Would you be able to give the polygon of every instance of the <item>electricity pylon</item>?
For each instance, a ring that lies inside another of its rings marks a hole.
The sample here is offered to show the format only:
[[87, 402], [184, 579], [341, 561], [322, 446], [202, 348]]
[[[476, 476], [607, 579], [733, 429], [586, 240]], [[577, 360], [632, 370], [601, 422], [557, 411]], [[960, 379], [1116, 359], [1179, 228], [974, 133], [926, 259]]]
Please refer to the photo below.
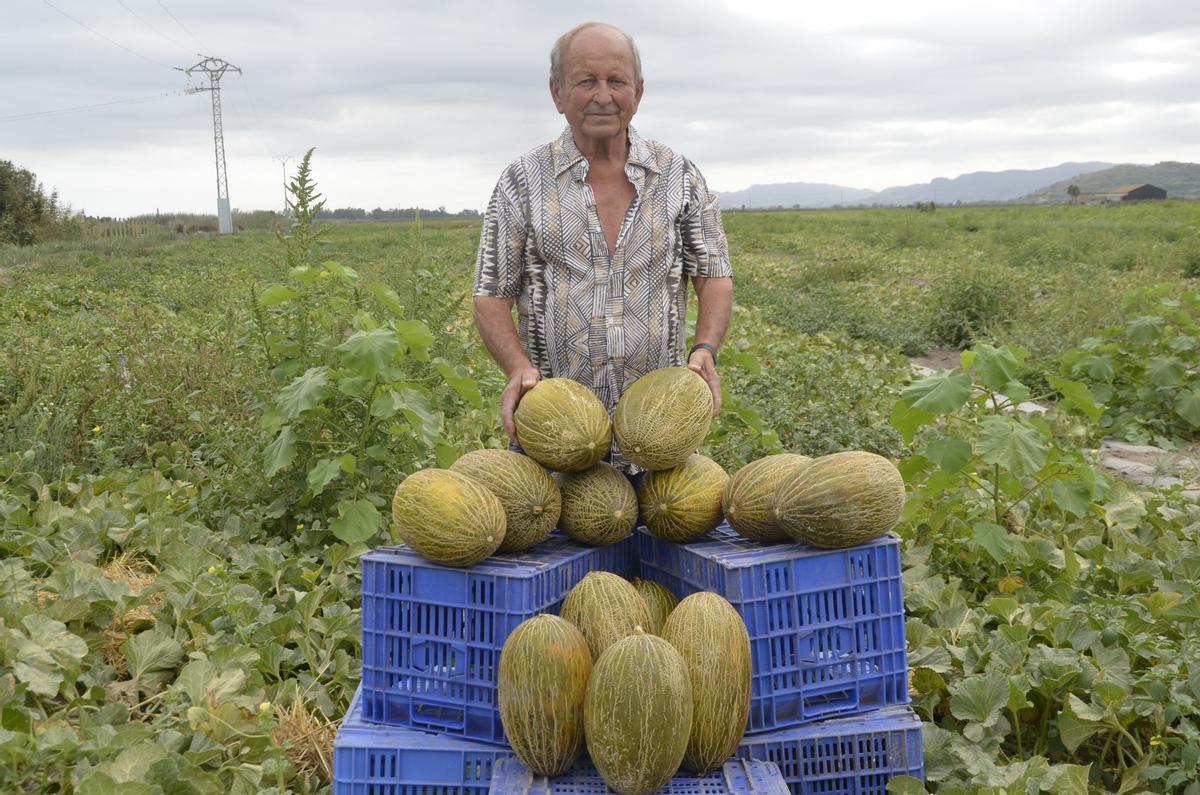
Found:
[[205, 57], [202, 61], [186, 69], [174, 67], [190, 76], [194, 73], [201, 72], [208, 75], [210, 82], [208, 87], [189, 87], [185, 93], [211, 92], [217, 183], [217, 204], [218, 230], [220, 234], [229, 234], [233, 232], [228, 189], [220, 97], [220, 79], [228, 70], [241, 74], [241, 69], [219, 58]]

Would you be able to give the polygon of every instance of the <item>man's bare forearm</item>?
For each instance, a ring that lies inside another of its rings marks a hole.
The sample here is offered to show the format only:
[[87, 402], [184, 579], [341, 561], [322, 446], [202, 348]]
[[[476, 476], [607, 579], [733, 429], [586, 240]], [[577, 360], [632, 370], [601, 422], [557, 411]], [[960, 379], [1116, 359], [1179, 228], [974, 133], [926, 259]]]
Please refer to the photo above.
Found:
[[694, 278], [694, 285], [698, 299], [696, 328], [694, 343], [707, 343], [719, 349], [731, 322], [733, 295], [732, 279], [727, 277], [719, 278]]
[[512, 316], [513, 299], [484, 296], [474, 296], [474, 319], [481, 338], [493, 358], [510, 378], [517, 370], [533, 367], [520, 342]]

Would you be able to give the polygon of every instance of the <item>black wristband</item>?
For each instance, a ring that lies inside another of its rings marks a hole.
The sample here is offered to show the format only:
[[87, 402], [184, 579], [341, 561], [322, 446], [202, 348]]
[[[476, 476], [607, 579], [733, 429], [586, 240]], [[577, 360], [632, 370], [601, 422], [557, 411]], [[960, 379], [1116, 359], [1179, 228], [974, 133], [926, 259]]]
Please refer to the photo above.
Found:
[[715, 347], [708, 343], [700, 342], [693, 345], [689, 352], [689, 357], [698, 350], [702, 349], [708, 351], [712, 356], [714, 368], [717, 364], [717, 352]]

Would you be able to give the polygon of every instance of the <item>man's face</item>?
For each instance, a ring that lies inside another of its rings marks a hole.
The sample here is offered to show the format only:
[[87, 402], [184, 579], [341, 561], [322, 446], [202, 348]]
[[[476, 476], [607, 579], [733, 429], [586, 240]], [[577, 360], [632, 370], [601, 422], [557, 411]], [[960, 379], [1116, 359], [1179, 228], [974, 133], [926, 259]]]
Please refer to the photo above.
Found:
[[575, 35], [563, 56], [563, 85], [550, 79], [550, 90], [558, 111], [564, 115], [578, 143], [596, 142], [617, 137], [625, 130], [636, 111], [642, 94], [642, 85], [634, 85], [634, 70], [631, 50], [623, 36], [606, 27], [591, 27]]

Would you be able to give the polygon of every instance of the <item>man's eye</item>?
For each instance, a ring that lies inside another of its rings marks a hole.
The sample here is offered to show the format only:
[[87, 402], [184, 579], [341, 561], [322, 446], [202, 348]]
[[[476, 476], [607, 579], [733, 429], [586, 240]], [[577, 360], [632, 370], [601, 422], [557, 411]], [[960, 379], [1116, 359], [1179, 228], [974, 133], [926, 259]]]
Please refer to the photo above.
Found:
[[579, 85], [584, 86], [590, 86], [596, 83], [594, 79], [589, 78], [584, 80], [580, 81]]
[[618, 86], [625, 86], [625, 81], [621, 79], [614, 79], [609, 81], [611, 85]]

